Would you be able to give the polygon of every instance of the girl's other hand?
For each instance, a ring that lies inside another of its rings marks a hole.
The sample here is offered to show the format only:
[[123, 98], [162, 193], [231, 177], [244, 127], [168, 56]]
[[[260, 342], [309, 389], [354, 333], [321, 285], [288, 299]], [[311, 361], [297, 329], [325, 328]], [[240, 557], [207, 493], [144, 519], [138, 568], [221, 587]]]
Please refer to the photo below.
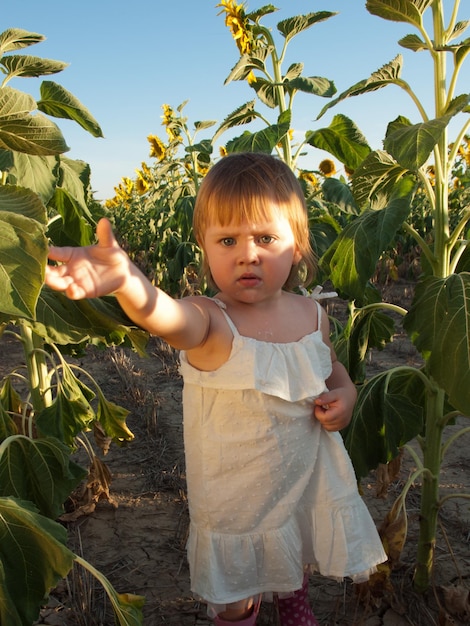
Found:
[[351, 394], [348, 388], [338, 388], [324, 393], [315, 399], [314, 414], [315, 418], [319, 421], [326, 430], [332, 432], [342, 430], [350, 423], [355, 399], [351, 402], [352, 398], [350, 398]]
[[104, 218], [98, 222], [97, 231], [98, 244], [92, 246], [80, 247], [59, 247], [51, 246], [49, 252], [49, 259], [59, 263], [55, 265], [46, 266], [45, 283], [54, 290], [63, 291], [70, 298], [76, 300], [86, 298], [94, 298], [113, 293], [121, 287], [129, 270], [129, 260], [126, 254], [119, 246], [113, 234], [110, 222]]

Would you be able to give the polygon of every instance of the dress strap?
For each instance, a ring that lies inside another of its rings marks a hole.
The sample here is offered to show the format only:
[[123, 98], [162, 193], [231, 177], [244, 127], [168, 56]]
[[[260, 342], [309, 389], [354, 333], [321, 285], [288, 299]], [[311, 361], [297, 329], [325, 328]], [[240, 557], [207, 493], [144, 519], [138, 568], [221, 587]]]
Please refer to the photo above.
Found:
[[211, 298], [211, 299], [219, 308], [223, 314], [226, 320], [228, 325], [234, 336], [239, 336], [239, 332], [234, 323], [228, 314], [226, 310], [226, 306], [224, 302], [223, 302], [217, 298]]
[[322, 309], [322, 308], [318, 300], [315, 300], [315, 301], [317, 308], [317, 330], [320, 331], [321, 329]]

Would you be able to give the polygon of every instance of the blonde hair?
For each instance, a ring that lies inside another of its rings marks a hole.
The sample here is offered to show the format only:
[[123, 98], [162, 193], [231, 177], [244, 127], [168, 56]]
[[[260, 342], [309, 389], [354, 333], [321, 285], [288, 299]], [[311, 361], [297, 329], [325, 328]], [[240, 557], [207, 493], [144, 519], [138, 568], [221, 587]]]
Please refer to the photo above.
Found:
[[[293, 232], [296, 245], [301, 255], [301, 262], [293, 267], [284, 286], [285, 290], [291, 290], [298, 286], [308, 285], [314, 278], [316, 271], [315, 257], [311, 246], [307, 210], [304, 196], [298, 181], [290, 168], [281, 160], [263, 153], [234, 153], [223, 158], [209, 170], [202, 183], [196, 199], [193, 220], [194, 236], [204, 252], [204, 235], [208, 226], [215, 224], [223, 226], [230, 224], [238, 225], [243, 222], [255, 223], [271, 218], [274, 210], [278, 211], [288, 220]], [[214, 283], [204, 254], [202, 272], [211, 287]]]

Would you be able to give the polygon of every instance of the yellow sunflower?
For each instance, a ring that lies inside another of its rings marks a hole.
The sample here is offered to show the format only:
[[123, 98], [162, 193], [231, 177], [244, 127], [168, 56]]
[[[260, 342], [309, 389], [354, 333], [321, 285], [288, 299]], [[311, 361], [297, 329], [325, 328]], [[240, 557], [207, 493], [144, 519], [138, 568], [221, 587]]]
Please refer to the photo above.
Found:
[[165, 156], [165, 147], [163, 143], [157, 136], [153, 135], [149, 135], [147, 138], [150, 144], [150, 157], [156, 158], [161, 162]]
[[326, 177], [330, 177], [335, 175], [336, 173], [336, 167], [334, 162], [330, 159], [325, 159], [320, 162], [319, 167], [320, 172]]

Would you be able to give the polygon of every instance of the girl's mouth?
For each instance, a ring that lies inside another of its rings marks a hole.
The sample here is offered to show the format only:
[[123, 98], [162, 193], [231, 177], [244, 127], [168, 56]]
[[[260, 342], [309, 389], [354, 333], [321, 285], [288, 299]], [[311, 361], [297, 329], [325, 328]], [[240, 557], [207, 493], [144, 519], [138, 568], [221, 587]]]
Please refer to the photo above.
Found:
[[261, 280], [257, 275], [251, 273], [247, 274], [249, 273], [241, 275], [238, 279], [237, 283], [238, 282], [244, 286], [251, 287], [255, 286], [259, 284]]

